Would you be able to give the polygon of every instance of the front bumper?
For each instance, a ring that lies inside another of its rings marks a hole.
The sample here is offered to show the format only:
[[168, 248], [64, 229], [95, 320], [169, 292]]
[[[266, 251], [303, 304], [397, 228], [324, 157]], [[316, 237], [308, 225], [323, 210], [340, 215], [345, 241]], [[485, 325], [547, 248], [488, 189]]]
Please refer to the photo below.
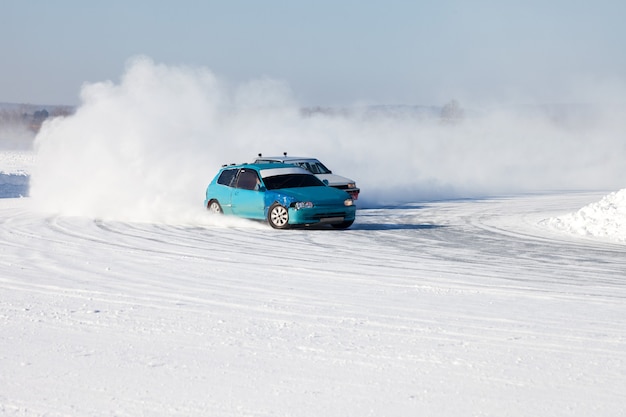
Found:
[[288, 208], [289, 216], [289, 224], [312, 224], [321, 223], [336, 224], [354, 220], [356, 213], [356, 206], [340, 207], [334, 206], [332, 207], [318, 207], [297, 209], [293, 208]]

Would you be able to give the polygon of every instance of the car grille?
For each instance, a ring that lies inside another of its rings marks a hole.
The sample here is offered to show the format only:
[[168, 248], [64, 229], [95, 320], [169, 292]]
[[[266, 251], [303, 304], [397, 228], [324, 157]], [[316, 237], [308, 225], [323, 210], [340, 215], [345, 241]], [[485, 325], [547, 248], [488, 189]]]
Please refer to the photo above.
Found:
[[331, 218], [344, 218], [347, 213], [345, 210], [337, 210], [336, 207], [326, 209], [317, 207], [317, 209], [310, 213], [306, 213], [304, 217], [308, 220], [315, 221], [320, 221], [324, 219]]

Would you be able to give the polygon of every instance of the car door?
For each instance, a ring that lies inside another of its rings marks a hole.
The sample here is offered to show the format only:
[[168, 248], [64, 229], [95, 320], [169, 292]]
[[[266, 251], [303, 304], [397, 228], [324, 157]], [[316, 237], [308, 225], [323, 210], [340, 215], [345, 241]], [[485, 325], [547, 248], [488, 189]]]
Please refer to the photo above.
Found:
[[265, 218], [264, 207], [265, 200], [264, 191], [260, 186], [261, 182], [257, 172], [253, 169], [241, 168], [237, 176], [236, 182], [231, 194], [232, 213], [241, 217], [257, 219], [261, 219]]

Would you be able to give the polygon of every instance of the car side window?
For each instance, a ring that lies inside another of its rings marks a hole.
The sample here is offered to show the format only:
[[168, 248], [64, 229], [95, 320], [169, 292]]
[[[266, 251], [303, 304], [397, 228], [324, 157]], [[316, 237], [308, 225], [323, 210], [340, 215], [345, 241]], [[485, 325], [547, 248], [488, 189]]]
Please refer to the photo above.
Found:
[[310, 172], [312, 172], [310, 164], [309, 164], [305, 162], [295, 162], [294, 164], [303, 168], [309, 171]]
[[310, 171], [314, 173], [315, 174], [328, 174], [332, 173], [331, 171], [320, 162], [318, 161], [317, 161], [311, 164], [311, 166]]
[[242, 169], [238, 176], [237, 183], [236, 187], [247, 190], [257, 190], [260, 182], [258, 175], [255, 170], [246, 169]]
[[234, 180], [236, 177], [237, 169], [227, 169], [223, 171], [222, 172], [217, 181], [217, 183], [223, 185], [231, 187], [234, 186]]

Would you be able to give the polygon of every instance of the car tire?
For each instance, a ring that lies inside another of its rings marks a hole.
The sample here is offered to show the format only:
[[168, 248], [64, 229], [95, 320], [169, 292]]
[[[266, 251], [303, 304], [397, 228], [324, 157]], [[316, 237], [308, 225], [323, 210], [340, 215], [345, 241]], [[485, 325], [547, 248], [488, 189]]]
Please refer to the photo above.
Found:
[[208, 203], [207, 207], [208, 211], [213, 214], [221, 214], [224, 212], [223, 211], [218, 201], [216, 200], [212, 200]]
[[349, 220], [351, 221], [345, 221], [341, 223], [333, 223], [332, 226], [333, 228], [340, 229], [346, 229], [350, 227], [354, 222], [354, 220]]
[[276, 229], [285, 229], [289, 227], [289, 213], [287, 208], [278, 203], [274, 203], [269, 209], [268, 212], [267, 219], [270, 226]]

